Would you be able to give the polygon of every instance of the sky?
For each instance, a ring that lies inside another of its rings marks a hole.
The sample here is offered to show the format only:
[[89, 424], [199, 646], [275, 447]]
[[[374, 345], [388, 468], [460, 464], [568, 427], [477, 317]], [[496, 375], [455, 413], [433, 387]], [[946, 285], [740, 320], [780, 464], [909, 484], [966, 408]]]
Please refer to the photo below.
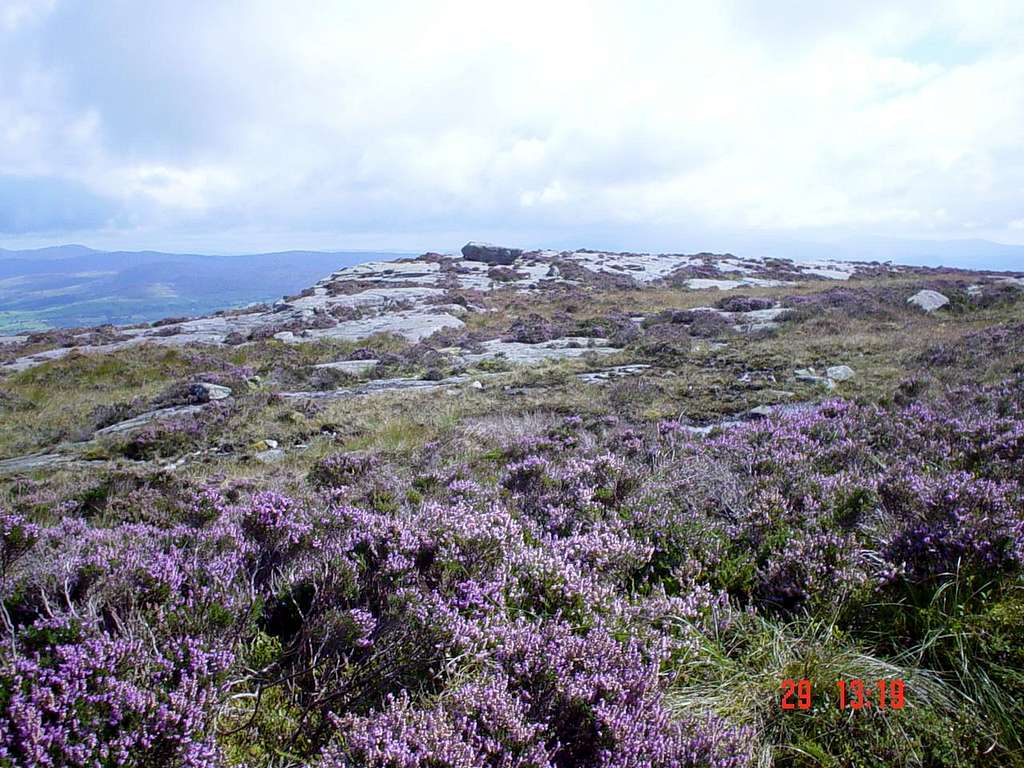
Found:
[[0, 248], [75, 242], [102, 248], [236, 252], [286, 249], [451, 249], [472, 238], [530, 247], [594, 247], [677, 251], [726, 250], [730, 245], [858, 238], [984, 239], [1024, 245], [1024, 2], [991, 0], [643, 2], [414, 2], [318, 0], [0, 0]]

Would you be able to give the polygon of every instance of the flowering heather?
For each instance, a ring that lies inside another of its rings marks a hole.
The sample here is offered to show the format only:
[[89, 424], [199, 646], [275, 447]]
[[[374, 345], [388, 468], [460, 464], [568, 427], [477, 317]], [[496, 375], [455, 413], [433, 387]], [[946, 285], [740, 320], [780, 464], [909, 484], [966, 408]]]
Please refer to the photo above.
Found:
[[5, 683], [6, 717], [0, 736], [0, 761], [13, 765], [72, 766], [159, 764], [202, 768], [221, 764], [219, 750], [209, 731], [218, 677], [233, 662], [230, 652], [205, 650], [196, 640], [186, 639], [171, 649], [158, 650], [140, 638], [81, 635], [72, 619], [39, 620], [21, 630], [16, 639], [21, 654], [4, 657], [1, 668]]
[[[673, 710], [672, 692], [694, 682], [686, 662], [744, 615], [782, 621], [866, 610], [876, 603], [903, 605], [960, 577], [978, 584], [1012, 584], [1024, 567], [1024, 382], [1017, 378], [997, 387], [977, 387], [898, 405], [864, 405], [837, 399], [697, 437], [671, 421], [647, 426], [571, 416], [541, 435], [518, 436], [484, 461], [444, 467], [430, 483], [383, 472], [383, 462], [353, 453], [328, 457], [288, 491], [240, 484], [177, 493], [177, 515], [103, 524], [72, 515], [46, 520], [0, 511], [0, 582], [4, 638], [0, 648], [0, 766], [212, 766], [274, 763], [283, 754], [295, 765], [424, 768], [436, 766], [679, 766], [731, 768], [747, 765], [759, 730], [722, 712]], [[388, 489], [387, 503], [349, 493], [361, 483]], [[442, 447], [432, 446], [423, 464], [440, 469]]]

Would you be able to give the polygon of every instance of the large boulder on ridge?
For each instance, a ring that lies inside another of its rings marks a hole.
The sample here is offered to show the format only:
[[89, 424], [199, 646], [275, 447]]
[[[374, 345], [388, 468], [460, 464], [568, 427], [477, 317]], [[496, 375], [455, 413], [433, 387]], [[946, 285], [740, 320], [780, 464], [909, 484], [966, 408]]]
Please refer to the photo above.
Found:
[[475, 242], [469, 242], [461, 250], [463, 256], [466, 260], [498, 265], [511, 265], [522, 254], [522, 250]]

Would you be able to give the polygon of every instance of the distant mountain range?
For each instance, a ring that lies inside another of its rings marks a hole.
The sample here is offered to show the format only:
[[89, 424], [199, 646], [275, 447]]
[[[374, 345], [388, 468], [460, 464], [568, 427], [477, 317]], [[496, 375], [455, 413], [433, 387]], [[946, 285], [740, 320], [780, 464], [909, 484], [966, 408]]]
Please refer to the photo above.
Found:
[[105, 323], [124, 324], [151, 321], [175, 315], [196, 315], [278, 298], [300, 290], [340, 268], [368, 261], [390, 260], [405, 255], [396, 253], [295, 251], [232, 256], [94, 250], [80, 245], [64, 245], [32, 250], [0, 250], [0, 334], [54, 327], [92, 326]]

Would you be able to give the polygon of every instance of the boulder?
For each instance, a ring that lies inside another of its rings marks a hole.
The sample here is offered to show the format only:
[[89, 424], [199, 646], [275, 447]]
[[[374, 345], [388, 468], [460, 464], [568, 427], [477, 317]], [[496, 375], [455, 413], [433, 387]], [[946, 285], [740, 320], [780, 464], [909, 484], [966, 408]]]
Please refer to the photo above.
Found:
[[507, 266], [513, 264], [522, 253], [522, 249], [516, 249], [475, 242], [469, 242], [461, 250], [464, 258], [468, 261], [481, 262], [489, 264]]
[[853, 369], [846, 365], [829, 366], [826, 371], [827, 378], [837, 381], [844, 381], [852, 379], [855, 377], [855, 373]]
[[945, 296], [937, 291], [929, 290], [921, 290], [908, 299], [908, 303], [912, 304], [929, 313], [933, 312], [948, 304], [950, 300]]

